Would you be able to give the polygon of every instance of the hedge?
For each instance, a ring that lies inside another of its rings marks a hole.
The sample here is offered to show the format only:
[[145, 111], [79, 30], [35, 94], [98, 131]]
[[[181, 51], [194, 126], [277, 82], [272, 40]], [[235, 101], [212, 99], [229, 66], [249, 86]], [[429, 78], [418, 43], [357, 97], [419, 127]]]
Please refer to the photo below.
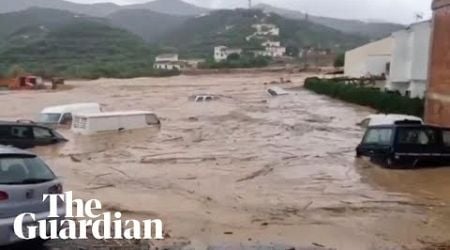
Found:
[[322, 94], [348, 102], [373, 108], [383, 113], [389, 113], [413, 115], [419, 117], [423, 117], [424, 111], [424, 100], [419, 98], [410, 98], [393, 93], [383, 92], [376, 88], [371, 88], [348, 84], [343, 83], [339, 80], [327, 79], [320, 79], [315, 77], [306, 79], [305, 82], [304, 87], [319, 94]]

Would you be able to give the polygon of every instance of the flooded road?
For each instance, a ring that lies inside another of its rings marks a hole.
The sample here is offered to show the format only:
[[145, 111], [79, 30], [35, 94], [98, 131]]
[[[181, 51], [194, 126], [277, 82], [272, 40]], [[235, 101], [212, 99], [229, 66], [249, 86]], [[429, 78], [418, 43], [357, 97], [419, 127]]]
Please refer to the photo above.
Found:
[[[323, 246], [339, 249], [420, 249], [425, 245], [450, 241], [450, 168], [403, 171], [385, 170], [354, 158], [354, 150], [364, 132], [355, 124], [372, 111], [317, 95], [297, 87], [302, 85], [305, 75], [292, 75], [290, 84], [280, 85], [285, 88], [294, 88], [288, 96], [270, 97], [265, 90], [269, 87], [263, 84], [286, 76], [278, 73], [225, 75], [186, 76], [158, 79], [101, 80], [85, 82], [67, 82], [75, 88], [65, 91], [16, 92], [0, 96], [1, 119], [35, 119], [39, 111], [46, 106], [82, 102], [101, 102], [107, 111], [122, 110], [148, 110], [156, 112], [162, 120], [162, 128], [89, 137], [72, 135], [68, 129], [60, 131], [71, 141], [63, 145], [33, 150], [47, 160], [57, 174], [63, 178], [66, 191], [74, 191], [75, 197], [100, 199], [107, 209], [124, 212], [127, 217], [135, 219], [162, 218], [169, 236], [168, 242], [184, 242], [196, 249], [204, 249], [208, 246], [222, 244], [267, 244], [274, 243], [298, 246]], [[190, 96], [204, 93], [219, 95], [219, 100], [203, 103], [189, 101]]]

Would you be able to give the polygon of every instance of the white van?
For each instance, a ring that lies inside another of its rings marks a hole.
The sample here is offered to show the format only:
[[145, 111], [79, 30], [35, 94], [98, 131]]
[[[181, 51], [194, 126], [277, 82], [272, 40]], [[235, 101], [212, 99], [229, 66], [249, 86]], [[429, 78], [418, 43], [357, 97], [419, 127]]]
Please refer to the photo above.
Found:
[[101, 112], [101, 105], [97, 103], [75, 103], [73, 104], [66, 105], [47, 107], [41, 111], [39, 119], [39, 123], [47, 125], [71, 125], [73, 115], [77, 113], [97, 113]]
[[88, 135], [105, 132], [117, 131], [121, 131], [146, 128], [157, 125], [160, 125], [160, 121], [154, 113], [146, 111], [124, 111], [122, 112], [107, 112], [101, 113], [75, 114], [72, 126], [72, 132], [79, 134]]

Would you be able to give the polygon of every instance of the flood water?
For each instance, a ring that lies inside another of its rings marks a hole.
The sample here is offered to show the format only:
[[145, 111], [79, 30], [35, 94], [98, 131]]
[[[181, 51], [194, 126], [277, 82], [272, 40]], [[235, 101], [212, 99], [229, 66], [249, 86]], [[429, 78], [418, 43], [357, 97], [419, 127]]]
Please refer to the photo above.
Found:
[[[276, 243], [303, 246], [319, 245], [340, 249], [420, 249], [425, 245], [450, 241], [450, 168], [411, 170], [386, 170], [354, 158], [354, 150], [364, 131], [355, 124], [373, 111], [314, 94], [302, 89], [304, 75], [296, 74], [290, 76], [278, 73], [187, 76], [158, 79], [146, 79], [79, 81], [67, 82], [75, 88], [64, 91], [35, 91], [13, 92], [0, 97], [1, 119], [35, 119], [39, 111], [46, 106], [82, 102], [101, 102], [107, 111], [122, 110], [148, 110], [156, 112], [162, 121], [162, 127], [140, 131], [105, 134], [88, 137], [74, 135], [68, 130], [60, 130], [71, 141], [63, 145], [32, 149], [47, 161], [64, 182], [66, 191], [73, 191], [76, 197], [101, 199], [106, 209], [125, 212], [126, 217], [136, 219], [162, 218], [171, 241], [185, 242], [198, 249], [223, 243], [267, 244]], [[271, 97], [264, 91], [270, 86], [263, 83], [277, 80], [281, 77], [290, 78], [292, 83], [279, 86], [292, 89], [287, 96]], [[221, 96], [218, 100], [197, 104], [188, 98], [193, 95], [206, 93]]]

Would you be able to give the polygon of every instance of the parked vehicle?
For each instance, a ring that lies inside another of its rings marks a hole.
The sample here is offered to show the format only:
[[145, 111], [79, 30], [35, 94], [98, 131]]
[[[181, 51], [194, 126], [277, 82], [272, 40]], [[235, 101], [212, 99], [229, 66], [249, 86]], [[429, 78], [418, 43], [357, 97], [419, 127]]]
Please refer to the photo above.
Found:
[[71, 125], [74, 114], [79, 113], [97, 113], [102, 112], [101, 105], [97, 103], [75, 103], [75, 104], [47, 107], [41, 111], [39, 119], [39, 123], [52, 126], [57, 125]]
[[372, 126], [368, 128], [360, 144], [356, 149], [356, 153], [357, 157], [364, 156], [369, 157], [373, 161], [389, 168], [400, 167], [413, 167], [423, 165], [450, 165], [450, 129], [426, 125], [397, 122], [396, 124], [390, 125], [384, 125]]
[[277, 87], [272, 87], [267, 90], [267, 93], [272, 96], [277, 96], [288, 95], [289, 93], [285, 90], [283, 88]]
[[207, 102], [215, 100], [219, 99], [218, 98], [217, 96], [209, 95], [196, 95], [198, 96], [194, 96], [194, 101], [197, 102]]
[[10, 145], [15, 147], [24, 149], [33, 147], [38, 146], [44, 146], [58, 143], [67, 141], [63, 136], [53, 129], [49, 128], [45, 126], [30, 122], [26, 123], [18, 121], [19, 122], [0, 121], [0, 145]]
[[[14, 232], [13, 227], [15, 218], [20, 214], [25, 213], [32, 213], [36, 214], [36, 221], [48, 219], [49, 214], [49, 201], [42, 202], [43, 194], [58, 194], [63, 192], [63, 188], [61, 182], [44, 162], [34, 154], [10, 147], [0, 146], [0, 246], [6, 246], [21, 241]], [[59, 206], [58, 213], [60, 217], [58, 220], [63, 218], [65, 214], [65, 206]], [[33, 222], [28, 220], [23, 223], [28, 225]]]
[[144, 111], [126, 111], [122, 112], [107, 112], [101, 113], [79, 114], [74, 115], [74, 120], [72, 124], [72, 132], [80, 134], [87, 135], [105, 132], [139, 129], [147, 128], [156, 125], [160, 125], [160, 121], [155, 113]]
[[422, 118], [414, 116], [405, 115], [397, 114], [374, 114], [368, 116], [361, 121], [361, 122], [357, 124], [362, 127], [366, 128], [370, 126], [383, 125], [391, 125], [397, 123], [395, 122], [408, 121], [414, 122], [418, 124], [423, 124], [423, 122]]

